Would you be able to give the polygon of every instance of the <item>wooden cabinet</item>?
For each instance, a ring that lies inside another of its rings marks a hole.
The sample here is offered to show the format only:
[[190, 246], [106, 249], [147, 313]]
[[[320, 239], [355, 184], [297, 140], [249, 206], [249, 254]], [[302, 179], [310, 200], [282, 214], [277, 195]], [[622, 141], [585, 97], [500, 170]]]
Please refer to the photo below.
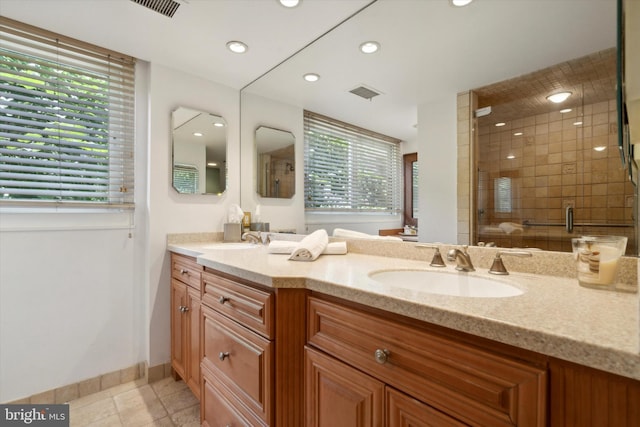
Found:
[[240, 280], [216, 271], [206, 269], [202, 278], [203, 293], [202, 302], [202, 359], [201, 366], [203, 377], [202, 387], [201, 414], [203, 425], [212, 426], [238, 425], [247, 426], [298, 426], [303, 424], [303, 351], [305, 335], [305, 303], [306, 291], [302, 289], [266, 289], [252, 283]]
[[[310, 345], [375, 379], [418, 400], [434, 410], [463, 424], [499, 426], [546, 426], [546, 402], [547, 382], [546, 365], [535, 357], [530, 361], [522, 360], [523, 353], [510, 357], [493, 349], [458, 340], [432, 331], [331, 301], [310, 297], [308, 307], [308, 341]], [[307, 381], [313, 381], [311, 372], [307, 369]], [[314, 399], [314, 394], [307, 394], [307, 399]], [[307, 401], [307, 407], [315, 405]]]
[[200, 394], [200, 361], [201, 357], [200, 346], [200, 322], [201, 290], [200, 281], [203, 268], [196, 263], [195, 259], [177, 254], [171, 254], [172, 269], [171, 292], [171, 361], [175, 379], [180, 376], [198, 398]]

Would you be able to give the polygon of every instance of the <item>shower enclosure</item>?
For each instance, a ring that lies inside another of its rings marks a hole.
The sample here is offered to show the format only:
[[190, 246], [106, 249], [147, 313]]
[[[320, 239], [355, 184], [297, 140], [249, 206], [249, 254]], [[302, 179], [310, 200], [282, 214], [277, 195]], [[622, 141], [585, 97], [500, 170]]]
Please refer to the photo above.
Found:
[[[615, 86], [615, 48], [511, 80], [475, 90], [479, 107], [491, 106], [491, 113], [476, 118], [476, 231], [475, 242], [492, 242], [501, 247], [537, 248], [546, 250], [571, 251], [571, 238], [589, 234], [621, 235], [628, 237], [627, 254], [637, 254], [636, 229], [636, 189], [622, 163], [618, 146], [618, 131]], [[549, 102], [547, 96], [561, 91], [571, 92], [568, 99], [560, 103]]]

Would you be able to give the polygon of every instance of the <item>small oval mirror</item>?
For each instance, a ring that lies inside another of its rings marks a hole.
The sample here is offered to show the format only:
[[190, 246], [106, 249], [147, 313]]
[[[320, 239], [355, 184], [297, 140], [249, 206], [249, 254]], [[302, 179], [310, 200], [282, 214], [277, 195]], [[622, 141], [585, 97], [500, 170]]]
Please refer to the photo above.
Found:
[[263, 126], [256, 128], [255, 137], [257, 168], [257, 191], [260, 196], [268, 198], [292, 198], [295, 193], [295, 136], [290, 132]]
[[227, 124], [222, 117], [209, 113], [179, 106], [172, 114], [172, 149], [173, 156], [172, 183], [175, 190], [182, 194], [216, 194], [221, 195], [226, 190]]

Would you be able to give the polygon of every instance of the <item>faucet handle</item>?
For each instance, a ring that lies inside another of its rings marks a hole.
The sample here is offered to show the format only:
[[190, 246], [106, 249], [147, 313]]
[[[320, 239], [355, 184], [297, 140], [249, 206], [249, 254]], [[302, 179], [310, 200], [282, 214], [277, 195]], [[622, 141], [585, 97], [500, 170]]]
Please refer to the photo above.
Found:
[[443, 260], [439, 247], [439, 246], [435, 245], [425, 244], [417, 244], [416, 247], [421, 248], [428, 248], [435, 249], [435, 251], [433, 257], [431, 261], [430, 266], [435, 267], [446, 267], [446, 265]]
[[489, 273], [499, 275], [508, 275], [509, 273], [506, 269], [502, 260], [502, 255], [516, 256], [521, 257], [531, 257], [532, 253], [528, 251], [515, 251], [497, 251], [491, 267], [489, 270]]

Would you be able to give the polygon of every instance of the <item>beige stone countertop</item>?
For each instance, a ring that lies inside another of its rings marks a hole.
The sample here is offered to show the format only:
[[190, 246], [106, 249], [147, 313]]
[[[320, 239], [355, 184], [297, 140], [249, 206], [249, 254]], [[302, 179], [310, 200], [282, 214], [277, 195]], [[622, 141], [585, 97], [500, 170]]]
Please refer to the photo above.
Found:
[[[248, 249], [207, 249], [204, 243], [168, 244], [169, 251], [195, 257], [202, 265], [273, 288], [302, 287], [467, 333], [636, 379], [640, 379], [640, 327], [638, 294], [584, 288], [578, 285], [577, 279], [525, 273], [512, 273], [507, 276], [494, 276], [479, 268], [473, 273], [458, 272], [450, 265], [445, 268], [429, 267], [429, 262], [354, 253], [344, 255], [324, 255], [312, 262], [289, 261], [287, 255], [268, 254], [265, 246], [257, 245]], [[368, 277], [371, 272], [389, 269], [420, 269], [483, 277], [506, 282], [525, 291], [522, 295], [499, 298], [477, 298], [439, 295], [403, 288], [401, 284], [385, 285]]]

